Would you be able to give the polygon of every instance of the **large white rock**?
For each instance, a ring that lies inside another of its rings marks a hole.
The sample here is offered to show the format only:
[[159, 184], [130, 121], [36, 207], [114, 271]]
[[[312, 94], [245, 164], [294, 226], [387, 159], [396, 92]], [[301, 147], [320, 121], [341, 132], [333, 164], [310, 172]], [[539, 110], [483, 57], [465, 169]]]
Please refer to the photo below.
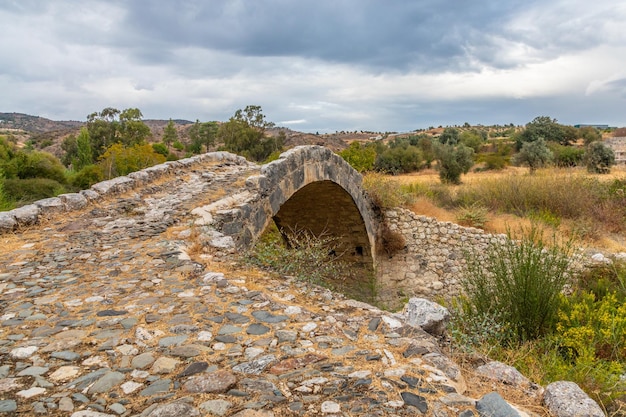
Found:
[[415, 327], [419, 327], [432, 335], [437, 336], [443, 335], [450, 318], [450, 312], [444, 307], [427, 299], [419, 298], [411, 298], [406, 305], [403, 313], [406, 324]]
[[586, 416], [587, 417], [604, 417], [605, 415], [600, 406], [583, 391], [576, 383], [569, 381], [560, 381], [549, 384], [545, 389], [544, 396], [544, 403], [554, 417]]

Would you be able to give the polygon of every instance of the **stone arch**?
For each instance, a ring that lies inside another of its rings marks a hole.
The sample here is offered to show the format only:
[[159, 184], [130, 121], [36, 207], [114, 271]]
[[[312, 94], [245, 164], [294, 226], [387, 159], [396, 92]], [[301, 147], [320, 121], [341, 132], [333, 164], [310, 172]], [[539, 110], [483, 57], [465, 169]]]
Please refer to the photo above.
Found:
[[373, 268], [376, 250], [376, 219], [370, 203], [362, 191], [362, 176], [340, 157], [327, 148], [319, 146], [298, 146], [282, 154], [279, 159], [261, 167], [260, 175], [249, 177], [246, 183], [248, 191], [252, 192], [255, 201], [246, 204], [244, 216], [249, 220], [242, 225], [238, 238], [240, 244], [247, 247], [274, 221], [280, 230], [299, 229], [308, 230], [317, 235], [324, 233], [335, 236], [341, 240], [343, 253], [352, 261]]

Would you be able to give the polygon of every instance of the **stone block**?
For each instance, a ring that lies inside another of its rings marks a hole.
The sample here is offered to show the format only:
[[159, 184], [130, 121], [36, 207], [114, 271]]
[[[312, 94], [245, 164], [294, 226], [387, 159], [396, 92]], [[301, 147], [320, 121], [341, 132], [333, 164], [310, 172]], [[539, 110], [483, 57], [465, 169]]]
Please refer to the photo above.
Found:
[[66, 211], [66, 206], [60, 198], [56, 197], [48, 198], [36, 201], [34, 204], [40, 209], [40, 215], [46, 216], [46, 215], [62, 213], [62, 212]]
[[0, 212], [0, 233], [4, 232], [11, 231], [17, 226], [17, 222], [14, 216], [11, 212]]
[[12, 210], [9, 212], [15, 219], [19, 225], [27, 225], [36, 223], [38, 219], [40, 212], [40, 208], [33, 204], [23, 206]]
[[445, 307], [423, 298], [411, 298], [405, 307], [403, 315], [407, 324], [413, 327], [418, 327], [435, 336], [441, 335], [445, 332], [447, 324], [450, 318], [450, 313]]
[[88, 201], [86, 197], [79, 193], [69, 193], [67, 194], [62, 194], [58, 196], [63, 202], [69, 210], [75, 210], [83, 208], [87, 205]]
[[576, 383], [569, 381], [560, 381], [549, 384], [545, 389], [544, 396], [544, 403], [551, 413], [556, 417], [584, 416], [593, 417], [604, 417], [605, 415], [600, 406], [583, 391]]

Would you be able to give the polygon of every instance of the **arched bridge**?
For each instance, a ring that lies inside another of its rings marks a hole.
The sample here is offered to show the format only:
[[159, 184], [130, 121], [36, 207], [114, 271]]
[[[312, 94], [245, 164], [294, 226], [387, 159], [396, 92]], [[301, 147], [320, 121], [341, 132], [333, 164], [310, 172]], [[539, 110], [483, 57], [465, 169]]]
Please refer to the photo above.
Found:
[[281, 154], [279, 159], [261, 167], [260, 174], [249, 177], [245, 184], [245, 190], [208, 205], [194, 209], [192, 213], [201, 217], [199, 223], [211, 223], [219, 232], [231, 237], [239, 247], [249, 246], [273, 221], [283, 234], [305, 230], [316, 236], [332, 236], [338, 243], [337, 252], [341, 252], [345, 259], [372, 269], [376, 252], [377, 219], [361, 187], [362, 177], [348, 163], [328, 149], [320, 146], [300, 146]]

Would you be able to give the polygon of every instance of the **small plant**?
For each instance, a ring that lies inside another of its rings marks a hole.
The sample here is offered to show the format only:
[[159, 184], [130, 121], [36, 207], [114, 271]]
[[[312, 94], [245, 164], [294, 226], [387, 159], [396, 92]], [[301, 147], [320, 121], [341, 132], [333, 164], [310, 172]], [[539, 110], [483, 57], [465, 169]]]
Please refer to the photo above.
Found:
[[474, 204], [464, 206], [460, 209], [456, 218], [459, 224], [465, 226], [479, 228], [483, 229], [487, 221], [487, 217], [488, 211], [485, 207], [478, 203], [472, 203]]
[[338, 238], [326, 235], [316, 236], [306, 231], [291, 231], [282, 235], [275, 226], [266, 232], [246, 256], [247, 261], [252, 264], [270, 269], [284, 275], [294, 276], [298, 279], [320, 285], [324, 284], [328, 286], [331, 281], [345, 274], [348, 269], [348, 264], [342, 261], [342, 254], [339, 247]]
[[401, 233], [395, 230], [391, 230], [387, 224], [383, 223], [380, 229], [378, 239], [378, 249], [379, 253], [383, 253], [391, 258], [394, 254], [404, 249], [406, 245], [406, 241]]
[[402, 189], [396, 182], [382, 174], [372, 172], [364, 176], [363, 181], [363, 187], [371, 199], [373, 204], [378, 208], [382, 210], [386, 209], [390, 209], [403, 206], [410, 202], [410, 198], [409, 194], [405, 193]]
[[534, 224], [530, 229], [521, 231], [522, 239], [514, 242], [510, 230], [503, 241], [490, 243], [486, 251], [480, 253], [476, 251], [468, 253], [466, 274], [461, 283], [468, 300], [468, 313], [479, 317], [484, 316], [495, 317], [510, 325], [516, 341], [532, 340], [549, 333], [555, 324], [557, 316], [559, 296], [572, 275], [572, 265], [573, 245], [571, 241], [562, 244], [557, 241], [554, 233], [550, 243], [544, 241], [542, 232]]

